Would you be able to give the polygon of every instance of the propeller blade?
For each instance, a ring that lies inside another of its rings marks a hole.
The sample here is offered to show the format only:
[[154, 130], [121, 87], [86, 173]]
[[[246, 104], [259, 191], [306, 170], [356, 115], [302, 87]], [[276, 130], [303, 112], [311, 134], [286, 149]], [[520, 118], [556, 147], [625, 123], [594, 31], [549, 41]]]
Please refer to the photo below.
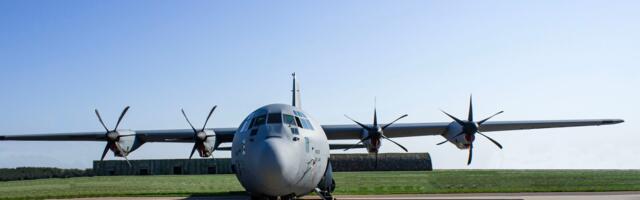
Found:
[[469, 122], [473, 122], [473, 110], [472, 95], [470, 97], [469, 109], [468, 116], [468, 120]]
[[184, 110], [185, 109], [181, 109], [181, 111], [184, 117], [192, 129], [193, 129], [194, 133], [197, 133], [197, 131], [193, 125], [188, 118]]
[[217, 105], [213, 107], [212, 108], [209, 113], [204, 123], [202, 130], [204, 131], [209, 120], [212, 115], [212, 114], [215, 110], [217, 107]]
[[361, 138], [361, 142], [363, 142], [372, 138], [373, 136], [374, 135], [370, 135], [366, 137], [362, 139]]
[[344, 151], [350, 150], [351, 148], [355, 148], [356, 147], [364, 141], [362, 140], [357, 143], [343, 150]]
[[465, 134], [464, 129], [462, 132], [458, 134], [451, 138], [455, 138], [461, 135]]
[[[377, 127], [378, 123], [377, 122], [377, 114], [376, 103], [375, 103], [374, 104], [374, 114], [373, 123], [373, 127]], [[374, 101], [375, 102], [375, 99]]]
[[378, 167], [378, 154], [376, 151], [375, 156], [375, 164], [374, 168], [377, 169]]
[[99, 121], [104, 128], [105, 128], [106, 132], [109, 132], [109, 130], [103, 121], [100, 114], [98, 113], [100, 112], [96, 109], [94, 110], [97, 117], [98, 117]]
[[126, 155], [123, 155], [124, 158], [129, 166], [130, 167], [132, 167], [132, 165], [128, 159]]
[[105, 147], [101, 157], [101, 161], [103, 161], [109, 149], [109, 146], [110, 142], [107, 142], [107, 143]]
[[383, 135], [382, 136], [383, 138], [388, 140], [400, 147], [406, 152], [408, 152], [407, 148], [406, 148], [402, 145], [387, 137]]
[[127, 153], [123, 151], [123, 150], [119, 144], [120, 143], [118, 143], [114, 141], [113, 144], [115, 144], [116, 148], [122, 155], [130, 167], [132, 167], [132, 166], [126, 155]]
[[408, 116], [408, 114], [405, 114], [401, 116], [395, 120], [390, 123], [383, 126], [382, 129], [383, 130], [390, 126], [399, 120]]
[[198, 144], [196, 143], [195, 143], [191, 152], [189, 159], [191, 159], [197, 148]]
[[496, 116], [503, 113], [505, 111], [501, 111], [497, 113], [493, 115], [492, 115], [489, 117], [485, 119], [480, 121], [480, 122], [477, 123], [480, 125], [484, 124], [483, 123]]
[[442, 110], [441, 110], [442, 112], [451, 118], [459, 124], [459, 125], [464, 126], [464, 122], [461, 120], [457, 118]]
[[119, 117], [115, 127], [114, 130], [114, 131], [117, 130], [123, 118], [129, 109], [131, 107], [127, 106], [126, 106]]
[[359, 142], [350, 147], [348, 147], [348, 148], [343, 151], [345, 151], [349, 150], [349, 149], [357, 147], [357, 146], [367, 140], [372, 138], [372, 135], [370, 135], [366, 137], [361, 139]]
[[355, 123], [362, 127], [363, 129], [370, 130], [370, 127], [367, 126], [353, 119], [346, 115], [344, 115], [345, 117], [351, 120]]
[[488, 139], [501, 149], [503, 148], [502, 145], [493, 139], [484, 134], [480, 132], [476, 132]]
[[469, 150], [468, 163], [467, 163], [469, 166], [472, 161], [473, 149], [473, 143], [471, 143], [470, 146]]
[[439, 143], [436, 145], [441, 145], [449, 141], [447, 140], [444, 141]]

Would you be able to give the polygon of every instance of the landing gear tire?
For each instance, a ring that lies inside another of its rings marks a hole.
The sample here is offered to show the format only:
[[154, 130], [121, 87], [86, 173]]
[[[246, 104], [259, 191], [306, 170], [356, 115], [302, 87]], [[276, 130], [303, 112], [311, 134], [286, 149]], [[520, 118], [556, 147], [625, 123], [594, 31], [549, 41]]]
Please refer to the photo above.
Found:
[[324, 200], [335, 200], [335, 199], [331, 194], [327, 193], [328, 194], [323, 194], [322, 197]]

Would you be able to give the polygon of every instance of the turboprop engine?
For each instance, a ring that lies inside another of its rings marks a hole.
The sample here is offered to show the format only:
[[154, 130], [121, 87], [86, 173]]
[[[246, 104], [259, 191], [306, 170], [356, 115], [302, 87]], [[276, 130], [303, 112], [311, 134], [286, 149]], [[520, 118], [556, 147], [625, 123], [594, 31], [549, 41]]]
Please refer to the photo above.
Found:
[[213, 113], [218, 106], [214, 106], [210, 111], [206, 119], [202, 128], [197, 130], [190, 121], [185, 112], [184, 109], [181, 110], [183, 115], [188, 123], [192, 129], [194, 133], [193, 139], [194, 141], [194, 145], [191, 152], [189, 159], [193, 157], [194, 152], [197, 150], [201, 158], [202, 157], [211, 157], [214, 151], [219, 147], [220, 143], [216, 136], [215, 132], [211, 129], [206, 129], [206, 126]]
[[124, 130], [118, 129], [119, 126], [130, 107], [127, 105], [121, 113], [115, 126], [113, 130], [108, 129], [103, 120], [97, 109], [95, 109], [95, 113], [100, 123], [106, 131], [104, 138], [107, 142], [101, 157], [101, 161], [103, 160], [109, 150], [113, 151], [115, 157], [124, 157], [128, 164], [131, 165], [127, 159], [128, 154], [132, 152], [141, 146], [144, 142], [138, 139], [134, 131], [128, 130]]
[[351, 148], [353, 148], [361, 143], [363, 143], [369, 153], [373, 153], [376, 157], [376, 161], [375, 166], [377, 169], [377, 163], [378, 159], [377, 158], [379, 150], [381, 146], [381, 140], [385, 139], [395, 144], [401, 148], [406, 152], [409, 152], [405, 147], [384, 135], [384, 130], [399, 120], [408, 116], [407, 114], [401, 116], [395, 120], [387, 124], [383, 125], [378, 124], [376, 107], [374, 106], [373, 126], [369, 126], [361, 123], [353, 119], [346, 115], [344, 116], [351, 120], [355, 123], [362, 127], [362, 131], [361, 140], [352, 147], [345, 149], [344, 151], [348, 150]]
[[469, 111], [467, 120], [461, 120], [455, 117], [444, 111], [441, 111], [455, 121], [451, 123], [448, 126], [447, 132], [442, 136], [448, 139], [436, 145], [441, 145], [447, 142], [451, 142], [459, 148], [462, 149], [469, 149], [468, 165], [472, 162], [473, 148], [473, 143], [475, 139], [475, 134], [479, 134], [494, 143], [498, 147], [502, 150], [502, 145], [493, 139], [486, 135], [480, 132], [482, 125], [490, 119], [499, 114], [503, 113], [503, 110], [480, 121], [474, 122], [472, 97], [470, 97]]
[[468, 149], [475, 139], [475, 135], [468, 135], [466, 134], [462, 135], [458, 135], [463, 131], [463, 127], [458, 124], [459, 123], [453, 122], [449, 124], [446, 133], [442, 136], [449, 142], [455, 145], [457, 148], [462, 149]]

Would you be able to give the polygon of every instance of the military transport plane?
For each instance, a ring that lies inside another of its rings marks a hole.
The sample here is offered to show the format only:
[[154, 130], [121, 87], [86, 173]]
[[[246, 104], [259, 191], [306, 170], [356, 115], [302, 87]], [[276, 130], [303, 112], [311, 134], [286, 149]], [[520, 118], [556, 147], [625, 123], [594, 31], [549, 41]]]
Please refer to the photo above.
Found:
[[[332, 193], [335, 188], [330, 160], [330, 150], [337, 149], [366, 148], [368, 152], [377, 155], [383, 140], [388, 140], [406, 151], [405, 147], [390, 138], [435, 135], [443, 136], [446, 140], [438, 145], [448, 142], [461, 149], [469, 150], [468, 164], [472, 159], [473, 143], [477, 134], [486, 138], [502, 149], [501, 144], [483, 133], [487, 132], [529, 129], [607, 125], [620, 123], [624, 120], [614, 119], [539, 121], [512, 121], [492, 122], [488, 121], [500, 112], [479, 121], [474, 120], [472, 104], [470, 101], [468, 118], [464, 121], [445, 112], [454, 122], [424, 123], [394, 123], [408, 115], [404, 115], [389, 123], [383, 124], [378, 122], [375, 110], [372, 124], [364, 124], [350, 118], [356, 124], [348, 125], [321, 125], [301, 108], [300, 89], [293, 73], [292, 105], [280, 104], [266, 105], [249, 114], [237, 128], [205, 128], [216, 106], [211, 109], [201, 128], [195, 128], [183, 110], [182, 112], [191, 129], [167, 130], [136, 130], [118, 129], [129, 107], [123, 110], [114, 128], [109, 130], [96, 109], [95, 113], [105, 131], [99, 132], [0, 136], [0, 140], [51, 141], [106, 141], [106, 145], [102, 154], [101, 161], [110, 149], [115, 156], [127, 159], [127, 155], [134, 151], [146, 142], [171, 142], [194, 143], [190, 158], [196, 150], [201, 157], [210, 157], [215, 150], [222, 150], [221, 143], [231, 143], [231, 154], [232, 170], [242, 185], [253, 199], [291, 199], [314, 192], [324, 199], [332, 199]], [[329, 144], [328, 140], [344, 140], [355, 139], [360, 141], [355, 145]]]

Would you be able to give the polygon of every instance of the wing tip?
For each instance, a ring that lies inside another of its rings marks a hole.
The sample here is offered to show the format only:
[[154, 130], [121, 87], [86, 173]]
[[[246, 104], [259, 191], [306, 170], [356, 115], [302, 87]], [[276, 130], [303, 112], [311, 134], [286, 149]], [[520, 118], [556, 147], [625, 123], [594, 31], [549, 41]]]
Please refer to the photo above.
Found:
[[613, 124], [617, 124], [625, 122], [624, 120], [620, 119], [613, 119], [609, 120], [604, 120], [603, 119], [602, 124], [606, 125]]

